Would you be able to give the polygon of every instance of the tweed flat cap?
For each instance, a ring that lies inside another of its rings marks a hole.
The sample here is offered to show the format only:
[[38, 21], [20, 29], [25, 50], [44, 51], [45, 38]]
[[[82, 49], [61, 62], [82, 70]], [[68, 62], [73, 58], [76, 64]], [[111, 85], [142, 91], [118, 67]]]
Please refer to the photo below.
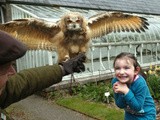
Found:
[[27, 49], [27, 47], [22, 43], [11, 36], [7, 33], [3, 31], [0, 31], [0, 65], [5, 64], [9, 62], [13, 61], [21, 57], [26, 53]]

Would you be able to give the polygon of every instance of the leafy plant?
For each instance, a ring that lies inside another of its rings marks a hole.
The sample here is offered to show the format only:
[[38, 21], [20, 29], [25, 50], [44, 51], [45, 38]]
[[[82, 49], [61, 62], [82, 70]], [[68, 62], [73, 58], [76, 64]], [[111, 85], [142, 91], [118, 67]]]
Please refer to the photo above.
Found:
[[160, 78], [158, 76], [154, 75], [148, 75], [147, 80], [149, 87], [151, 93], [154, 99], [160, 100]]
[[110, 102], [113, 98], [111, 97], [113, 97], [113, 93], [111, 88], [111, 84], [107, 84], [103, 82], [99, 82], [101, 83], [96, 84], [98, 83], [91, 83], [83, 85], [76, 87], [73, 88], [74, 94], [75, 95], [82, 97], [84, 99], [93, 101], [98, 102], [104, 102], [108, 101], [106, 100], [106, 96], [103, 94], [106, 92], [110, 92], [111, 95], [109, 96]]
[[160, 67], [156, 66], [152, 66], [151, 64], [149, 71], [147, 73], [147, 81], [151, 94], [152, 95], [154, 99], [159, 100], [160, 100]]

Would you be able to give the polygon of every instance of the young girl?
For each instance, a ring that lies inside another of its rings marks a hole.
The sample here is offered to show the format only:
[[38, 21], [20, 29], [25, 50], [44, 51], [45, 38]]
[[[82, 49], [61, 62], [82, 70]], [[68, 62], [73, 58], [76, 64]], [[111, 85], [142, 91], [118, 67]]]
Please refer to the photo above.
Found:
[[145, 80], [140, 74], [140, 71], [141, 69], [134, 55], [130, 53], [120, 53], [115, 59], [113, 64], [115, 72], [115, 78], [113, 78], [112, 83], [114, 93], [114, 97], [116, 105], [120, 108], [124, 109], [125, 111], [125, 115], [124, 119], [127, 120], [156, 120], [156, 111], [154, 101], [152, 97], [151, 96], [149, 89]]

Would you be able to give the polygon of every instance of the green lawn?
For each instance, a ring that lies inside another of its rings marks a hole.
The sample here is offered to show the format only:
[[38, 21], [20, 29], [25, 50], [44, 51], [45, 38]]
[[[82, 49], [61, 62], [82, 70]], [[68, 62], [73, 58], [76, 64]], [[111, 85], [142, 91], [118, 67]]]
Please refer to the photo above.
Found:
[[[56, 100], [56, 103], [60, 105], [68, 108], [79, 112], [94, 118], [96, 118], [100, 120], [123, 120], [124, 118], [124, 114], [123, 110], [118, 109], [115, 105], [108, 104], [104, 104], [95, 102], [86, 101], [81, 99], [82, 98], [74, 97], [69, 97], [67, 98], [63, 98]], [[114, 104], [113, 102], [112, 104]]]

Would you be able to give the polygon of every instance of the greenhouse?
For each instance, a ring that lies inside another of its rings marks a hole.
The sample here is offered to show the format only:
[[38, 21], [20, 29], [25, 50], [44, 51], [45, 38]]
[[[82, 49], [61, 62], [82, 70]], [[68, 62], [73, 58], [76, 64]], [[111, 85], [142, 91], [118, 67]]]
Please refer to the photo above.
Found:
[[[90, 76], [90, 79], [96, 79], [100, 80], [106, 78], [106, 76], [113, 77], [113, 70], [112, 66], [113, 60], [118, 53], [123, 52], [129, 52], [134, 53], [142, 67], [145, 69], [151, 65], [156, 65], [160, 64], [160, 45], [159, 47], [160, 41], [160, 18], [159, 16], [142, 14], [135, 14], [148, 19], [149, 24], [148, 28], [149, 29], [144, 32], [139, 33], [137, 32], [122, 32], [118, 33], [118, 32], [109, 34], [100, 38], [93, 39], [90, 45], [90, 49], [87, 53], [87, 57], [88, 59], [86, 64], [86, 72], [81, 74], [75, 74], [76, 77], [80, 80], [80, 79], [85, 80], [89, 78]], [[15, 4], [11, 4], [12, 14], [12, 20], [16, 19], [25, 18], [36, 18], [43, 19], [50, 22], [55, 22], [60, 19], [61, 16], [65, 13], [69, 11], [76, 11], [81, 13], [87, 18], [98, 13], [103, 11], [93, 10], [87, 10], [75, 8], [57, 7], [37, 6], [29, 5]], [[17, 61], [17, 71], [18, 71], [29, 68], [36, 67], [44, 65], [51, 65], [55, 63], [56, 63], [58, 56], [55, 50], [52, 51], [48, 50], [38, 49], [36, 50], [29, 50], [24, 57], [18, 60]], [[63, 78], [65, 79], [63, 80], [70, 79], [70, 76], [68, 76]], [[45, 58], [43, 59], [38, 59], [40, 58]], [[38, 12], [41, 11], [43, 12]]]

